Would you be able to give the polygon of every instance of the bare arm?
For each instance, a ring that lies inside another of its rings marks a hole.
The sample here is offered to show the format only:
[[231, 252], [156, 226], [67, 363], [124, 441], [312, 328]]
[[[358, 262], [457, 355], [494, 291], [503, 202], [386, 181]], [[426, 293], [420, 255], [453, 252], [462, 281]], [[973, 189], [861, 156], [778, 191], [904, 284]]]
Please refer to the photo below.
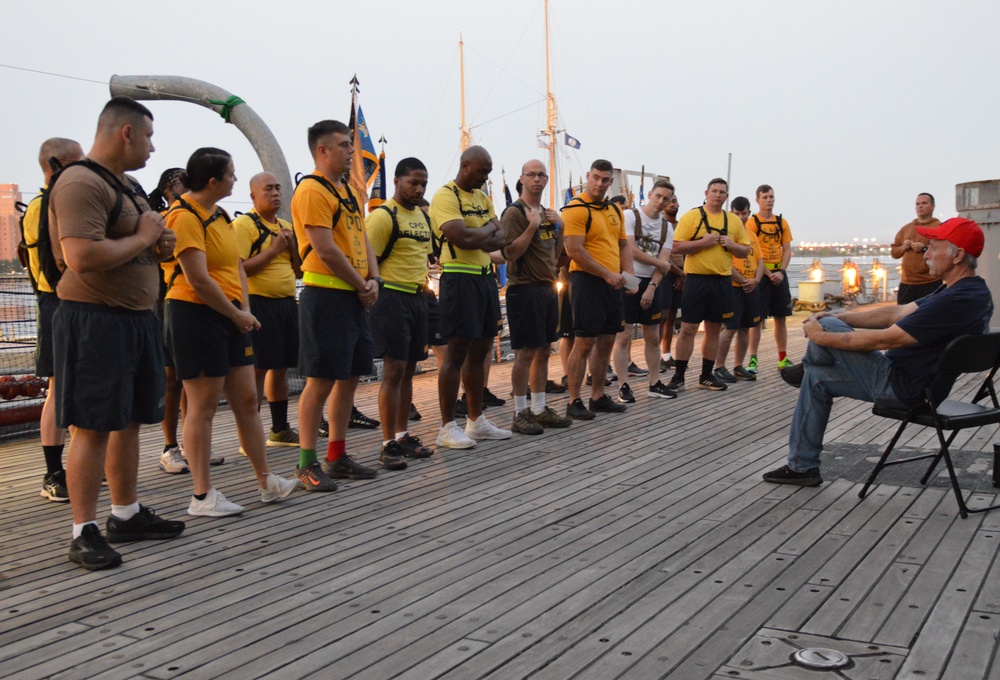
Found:
[[441, 232], [454, 246], [467, 250], [483, 250], [487, 252], [498, 249], [504, 245], [502, 231], [498, 222], [494, 219], [481, 228], [475, 229], [470, 229], [463, 220], [451, 220], [441, 225]]
[[526, 206], [525, 211], [528, 224], [526, 228], [509, 243], [504, 247], [504, 252], [508, 261], [516, 260], [524, 254], [528, 248], [541, 223], [541, 212]]
[[818, 345], [837, 349], [860, 352], [895, 349], [912, 345], [918, 343], [915, 339], [896, 325], [892, 325], [887, 328], [857, 330], [852, 332], [832, 332], [824, 330], [822, 326], [816, 318], [810, 317], [803, 323], [803, 329], [807, 338]]
[[[306, 224], [305, 229], [314, 252], [332, 273], [359, 291], [363, 290], [367, 284], [349, 260], [334, 242], [332, 231], [329, 227], [320, 227]], [[368, 251], [371, 256], [370, 245], [367, 245]], [[371, 257], [370, 262], [374, 262], [375, 258]]]
[[620, 267], [622, 271], [630, 274], [634, 274], [634, 270], [632, 252], [628, 245], [628, 239], [623, 240], [619, 240], [620, 262]]
[[[854, 329], [886, 329], [893, 325], [903, 318], [917, 310], [918, 306], [916, 302], [912, 302], [906, 305], [889, 305], [854, 311], [842, 312], [835, 315]], [[811, 317], [817, 319], [833, 314], [829, 312], [822, 312]]]
[[612, 272], [598, 262], [593, 257], [584, 246], [586, 236], [565, 236], [566, 251], [570, 258], [584, 271], [605, 281], [617, 289], [624, 286], [624, 278], [619, 274]]
[[[196, 248], [187, 248], [177, 256], [185, 277], [199, 299], [212, 309], [230, 320], [243, 333], [259, 328], [259, 324], [252, 314], [232, 304], [216, 281], [208, 274], [206, 254]], [[240, 267], [243, 302], [248, 308], [245, 274]]]

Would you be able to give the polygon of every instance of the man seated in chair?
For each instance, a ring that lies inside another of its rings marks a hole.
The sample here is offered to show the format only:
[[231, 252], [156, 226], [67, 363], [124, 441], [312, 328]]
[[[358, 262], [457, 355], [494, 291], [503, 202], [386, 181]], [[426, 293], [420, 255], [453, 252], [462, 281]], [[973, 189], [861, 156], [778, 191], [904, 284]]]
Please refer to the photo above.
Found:
[[932, 369], [948, 344], [958, 336], [986, 333], [994, 306], [985, 281], [976, 275], [977, 259], [984, 249], [984, 234], [977, 223], [957, 216], [934, 228], [917, 226], [918, 233], [932, 240], [923, 256], [932, 274], [943, 281], [943, 285], [927, 297], [899, 306], [881, 306], [835, 314], [823, 312], [810, 316], [802, 325], [809, 342], [802, 363], [781, 370], [783, 380], [794, 387], [801, 387], [791, 424], [787, 465], [762, 475], [766, 482], [816, 487], [822, 483], [819, 467], [823, 441], [834, 397], [844, 397], [908, 408], [920, 403], [932, 378]]

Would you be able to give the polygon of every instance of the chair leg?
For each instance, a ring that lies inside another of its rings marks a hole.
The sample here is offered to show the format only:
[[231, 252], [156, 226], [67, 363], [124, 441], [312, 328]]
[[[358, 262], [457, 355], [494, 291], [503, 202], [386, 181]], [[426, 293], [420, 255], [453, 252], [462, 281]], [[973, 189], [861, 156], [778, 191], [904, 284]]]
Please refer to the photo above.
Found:
[[874, 482], [878, 475], [885, 466], [886, 461], [891, 452], [901, 436], [909, 420], [903, 420], [886, 449], [875, 466], [859, 494], [859, 498], [864, 499], [866, 496], [870, 487]]
[[950, 446], [958, 434], [959, 430], [953, 430], [944, 446], [945, 447], [940, 449], [934, 457], [929, 467], [920, 481], [921, 485], [926, 485], [932, 473], [941, 460], [947, 447]]

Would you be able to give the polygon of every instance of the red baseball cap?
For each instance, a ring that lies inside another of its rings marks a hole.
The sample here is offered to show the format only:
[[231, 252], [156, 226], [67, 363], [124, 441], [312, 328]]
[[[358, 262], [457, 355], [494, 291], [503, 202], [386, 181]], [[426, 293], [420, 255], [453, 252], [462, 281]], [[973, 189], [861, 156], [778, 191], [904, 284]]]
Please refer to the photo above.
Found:
[[982, 230], [976, 222], [962, 217], [954, 217], [935, 227], [916, 226], [917, 233], [927, 238], [947, 241], [964, 250], [975, 257], [979, 257], [984, 249], [985, 238]]

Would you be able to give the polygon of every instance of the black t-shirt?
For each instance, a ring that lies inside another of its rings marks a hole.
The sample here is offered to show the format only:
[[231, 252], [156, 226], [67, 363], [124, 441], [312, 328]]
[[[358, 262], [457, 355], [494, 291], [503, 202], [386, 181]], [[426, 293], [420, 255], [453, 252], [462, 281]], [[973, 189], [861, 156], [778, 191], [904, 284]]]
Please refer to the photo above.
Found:
[[990, 292], [984, 280], [978, 276], [961, 279], [950, 286], [940, 288], [932, 294], [916, 301], [918, 309], [895, 324], [917, 340], [917, 344], [887, 351], [887, 356], [892, 363], [890, 382], [896, 397], [911, 406], [923, 400], [924, 392], [932, 377], [931, 372], [947, 345], [958, 336], [981, 334], [988, 331], [993, 308]]

